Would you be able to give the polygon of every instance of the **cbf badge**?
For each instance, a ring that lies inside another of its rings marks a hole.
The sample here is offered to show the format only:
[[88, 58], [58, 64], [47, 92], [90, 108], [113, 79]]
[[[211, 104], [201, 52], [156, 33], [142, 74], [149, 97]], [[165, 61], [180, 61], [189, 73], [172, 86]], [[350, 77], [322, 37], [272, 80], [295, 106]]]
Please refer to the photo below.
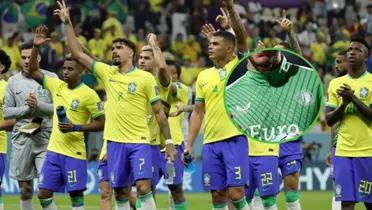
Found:
[[77, 109], [79, 105], [79, 100], [75, 99], [73, 99], [71, 103], [71, 109], [73, 110], [77, 110]]
[[132, 82], [128, 84], [128, 93], [133, 94], [136, 90], [136, 84], [133, 82]]
[[360, 98], [367, 98], [369, 90], [365, 87], [364, 87], [360, 89]]
[[222, 80], [226, 78], [227, 72], [225, 68], [224, 68], [220, 70], [219, 73], [220, 79]]
[[211, 184], [210, 175], [207, 173], [205, 173], [203, 178], [204, 184], [205, 187], [209, 187]]

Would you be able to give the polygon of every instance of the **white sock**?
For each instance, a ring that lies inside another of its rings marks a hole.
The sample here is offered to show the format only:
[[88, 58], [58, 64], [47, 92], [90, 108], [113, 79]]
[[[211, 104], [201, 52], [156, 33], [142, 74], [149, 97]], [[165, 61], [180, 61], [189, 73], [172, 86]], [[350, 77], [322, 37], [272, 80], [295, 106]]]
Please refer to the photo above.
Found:
[[28, 199], [30, 200], [23, 200], [25, 201], [21, 200], [20, 203], [20, 209], [23, 210], [34, 210], [33, 204], [32, 203], [32, 199]]
[[259, 196], [254, 196], [250, 205], [252, 210], [264, 210], [264, 206], [263, 206], [261, 197]]
[[301, 210], [301, 206], [299, 200], [296, 200], [296, 201], [288, 203], [287, 204], [287, 209], [290, 210]]
[[129, 200], [125, 202], [117, 202], [116, 200], [116, 208], [114, 209], [119, 210], [130, 210], [130, 207]]
[[169, 190], [168, 196], [169, 206], [169, 210], [175, 210], [175, 205], [173, 197], [170, 191]]
[[277, 204], [272, 205], [274, 206], [268, 207], [263, 208], [266, 210], [278, 210], [277, 205]]
[[341, 201], [336, 201], [334, 196], [333, 195], [332, 202], [332, 210], [341, 210]]
[[84, 210], [84, 206], [80, 206], [78, 207], [72, 207], [72, 210]]
[[44, 210], [57, 210], [57, 208], [54, 202], [53, 202], [45, 208], [42, 209]]
[[156, 210], [156, 207], [155, 202], [153, 196], [153, 194], [151, 192], [146, 195], [137, 197], [139, 198], [141, 202], [141, 206], [139, 210]]

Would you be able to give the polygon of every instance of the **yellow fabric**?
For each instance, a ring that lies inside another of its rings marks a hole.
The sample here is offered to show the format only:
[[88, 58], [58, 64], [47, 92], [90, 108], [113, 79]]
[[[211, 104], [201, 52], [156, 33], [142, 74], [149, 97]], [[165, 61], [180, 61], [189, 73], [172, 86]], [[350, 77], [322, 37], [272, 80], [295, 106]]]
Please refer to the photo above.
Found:
[[[69, 89], [66, 83], [56, 78], [45, 75], [44, 78], [43, 85], [45, 89], [49, 90], [52, 96], [54, 108], [61, 106], [65, 106], [66, 116], [72, 124], [81, 125], [89, 123], [90, 119], [103, 115], [103, 107], [98, 96], [95, 91], [91, 89], [83, 83], [74, 89]], [[62, 133], [58, 127], [58, 118], [56, 112], [54, 112], [53, 119], [53, 126], [51, 136], [49, 141], [48, 150], [71, 157], [86, 160], [86, 149], [84, 139], [84, 132], [76, 132]]]
[[123, 37], [122, 25], [121, 24], [117, 19], [113, 17], [110, 17], [104, 21], [102, 27], [103, 30], [111, 27], [115, 28], [113, 30], [113, 34], [114, 32], [113, 36], [114, 38], [118, 38]]
[[224, 93], [224, 83], [229, 73], [238, 62], [238, 58], [236, 57], [224, 66], [224, 70], [220, 69], [216, 69], [215, 67], [207, 69], [201, 72], [200, 73], [197, 79], [196, 86], [196, 97], [195, 102], [203, 102], [205, 105], [205, 122], [204, 143], [210, 143], [219, 141], [224, 140], [230, 137], [238, 135], [242, 135], [240, 131], [234, 126], [227, 114], [225, 110], [223, 97]]
[[107, 102], [106, 117], [104, 135], [104, 139], [117, 142], [126, 143], [150, 143], [150, 135], [147, 121], [148, 111], [148, 103], [153, 104], [160, 100], [159, 90], [154, 77], [151, 73], [143, 71], [139, 69], [135, 69], [124, 75], [118, 71], [117, 67], [108, 65], [101, 62], [94, 62], [92, 67], [94, 74], [97, 78], [101, 79], [102, 83], [105, 88], [107, 97]]
[[326, 43], [322, 43], [314, 42], [316, 43], [312, 43], [310, 47], [311, 49], [313, 61], [314, 61], [319, 64], [325, 64], [327, 58], [327, 54], [328, 46]]
[[[337, 141], [336, 154], [337, 156], [352, 157], [372, 157], [372, 146], [371, 142], [372, 136], [372, 123], [364, 118], [359, 112], [352, 102], [346, 108], [345, 112], [342, 119], [339, 124], [338, 137]], [[372, 75], [367, 72], [355, 80], [348, 75], [334, 79], [330, 82], [328, 92], [328, 99], [327, 106], [335, 108], [339, 107], [342, 103], [342, 98], [338, 96], [336, 92], [344, 83], [349, 85], [354, 92], [355, 96], [357, 97], [365, 104], [369, 107], [372, 105]]]
[[[0, 120], [4, 120], [3, 115], [3, 101], [5, 90], [6, 90], [7, 82], [3, 80], [0, 80]], [[0, 153], [5, 153], [6, 155], [7, 149], [7, 136], [6, 131], [0, 131]]]
[[250, 139], [249, 140], [249, 156], [279, 156], [279, 144], [274, 144], [264, 143], [256, 140]]
[[103, 139], [103, 143], [100, 155], [99, 160], [103, 160], [103, 158], [107, 153], [107, 140]]
[[88, 48], [90, 49], [92, 54], [96, 57], [100, 59], [104, 59], [105, 54], [103, 53], [105, 52], [107, 47], [106, 43], [104, 39], [97, 39], [93, 38], [89, 40], [88, 44]]
[[17, 63], [18, 65], [21, 59], [21, 54], [17, 44], [14, 44], [12, 47], [6, 46], [3, 47], [4, 52], [10, 57], [11, 61], [10, 71], [11, 70], [17, 70]]
[[61, 42], [52, 42], [51, 44], [53, 49], [55, 50], [57, 58], [58, 57], [63, 56], [63, 52], [64, 52], [63, 46]]
[[[185, 116], [184, 112], [182, 113], [176, 117], [169, 117], [168, 120], [172, 138], [175, 145], [179, 145], [183, 143], [184, 137], [182, 130], [182, 123]], [[175, 94], [169, 94], [171, 106], [170, 113], [174, 112], [177, 110], [176, 106], [177, 104], [188, 105], [189, 101], [188, 94], [188, 87], [180, 82], [173, 83], [175, 84], [177, 89], [177, 93]]]
[[182, 67], [182, 72], [180, 76], [180, 81], [185, 84], [187, 85], [191, 85], [197, 77], [198, 75], [203, 69], [199, 67]]
[[[148, 108], [148, 123], [150, 134], [150, 144], [153, 145], [160, 145], [162, 141], [163, 142], [165, 141], [164, 137], [161, 131], [155, 116], [153, 114], [151, 105], [149, 105]], [[168, 99], [168, 97], [171, 85], [165, 86], [161, 85], [161, 84], [158, 77], [155, 77], [158, 87], [160, 87], [160, 98], [162, 102], [165, 113], [169, 114], [169, 109], [170, 105]]]

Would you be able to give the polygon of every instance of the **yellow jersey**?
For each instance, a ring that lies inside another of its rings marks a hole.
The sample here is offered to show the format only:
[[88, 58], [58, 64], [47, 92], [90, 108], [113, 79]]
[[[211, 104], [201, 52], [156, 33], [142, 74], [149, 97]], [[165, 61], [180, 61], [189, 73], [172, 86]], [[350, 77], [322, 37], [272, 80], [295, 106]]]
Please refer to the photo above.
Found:
[[[6, 81], [1, 79], [0, 82], [0, 120], [4, 120], [3, 115], [3, 102], [4, 94], [6, 89], [7, 83]], [[7, 134], [5, 130], [1, 130], [3, 131], [0, 131], [0, 153], [2, 153], [6, 154], [7, 150]]]
[[[336, 156], [353, 157], [372, 157], [372, 146], [371, 142], [372, 136], [372, 122], [364, 118], [359, 112], [353, 103], [349, 103], [345, 110], [344, 114], [339, 123], [339, 127], [338, 134], [336, 152]], [[372, 75], [366, 71], [363, 75], [358, 78], [352, 78], [348, 75], [333, 79], [329, 85], [327, 106], [334, 108], [341, 106], [342, 102], [342, 97], [338, 96], [336, 91], [344, 84], [349, 85], [354, 92], [356, 97], [369, 107], [372, 105], [372, 95], [370, 91], [372, 91]]]
[[198, 76], [196, 83], [196, 95], [195, 102], [203, 102], [205, 105], [205, 118], [204, 144], [209, 143], [220, 141], [238, 135], [242, 135], [242, 133], [234, 126], [227, 113], [224, 106], [224, 84], [227, 78], [228, 74], [232, 71], [234, 66], [238, 63], [238, 58], [236, 57], [224, 66], [224, 68], [218, 69], [214, 67], [205, 70], [201, 72]]
[[108, 65], [104, 63], [95, 61], [92, 67], [94, 75], [101, 80], [106, 91], [107, 99], [107, 107], [105, 111], [106, 120], [105, 122], [104, 139], [117, 142], [126, 143], [150, 143], [150, 136], [147, 119], [148, 115], [148, 105], [158, 102], [160, 99], [159, 93], [160, 91], [154, 77], [151, 73], [134, 68], [125, 75], [119, 72], [117, 67]]
[[[173, 112], [177, 110], [176, 104], [188, 105], [189, 104], [188, 91], [188, 87], [185, 85], [179, 82], [175, 82], [174, 85], [175, 85], [177, 90], [176, 94], [171, 94], [169, 95], [169, 99], [171, 106], [170, 112]], [[181, 114], [176, 117], [169, 117], [168, 120], [169, 125], [172, 138], [175, 145], [181, 145], [184, 139], [184, 137], [182, 129], [182, 123], [185, 116], [184, 112], [181, 113]]]
[[250, 138], [248, 142], [249, 146], [249, 156], [279, 156], [279, 144], [266, 143], [251, 139]]
[[[103, 106], [96, 92], [83, 83], [73, 89], [69, 89], [66, 83], [62, 80], [44, 75], [43, 82], [43, 87], [48, 90], [49, 90], [52, 96], [54, 109], [55, 108], [62, 105], [65, 109], [67, 118], [73, 124], [87, 124], [90, 120], [98, 117], [104, 114], [103, 110]], [[84, 139], [84, 132], [74, 132], [62, 133], [58, 127], [58, 117], [56, 112], [53, 113], [53, 126], [52, 131], [47, 149], [51, 151], [71, 157], [86, 160], [86, 149]]]

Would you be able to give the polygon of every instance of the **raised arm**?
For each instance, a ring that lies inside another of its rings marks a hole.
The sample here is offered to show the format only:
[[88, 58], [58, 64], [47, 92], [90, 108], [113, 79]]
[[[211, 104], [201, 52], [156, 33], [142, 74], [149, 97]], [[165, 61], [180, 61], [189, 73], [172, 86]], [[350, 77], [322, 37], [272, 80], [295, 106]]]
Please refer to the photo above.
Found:
[[239, 52], [244, 53], [248, 51], [248, 46], [246, 42], [246, 32], [244, 28], [243, 24], [238, 13], [235, 11], [234, 6], [233, 0], [221, 0], [221, 3], [224, 8], [228, 11], [228, 15], [230, 18], [231, 22], [231, 26], [235, 34], [237, 42], [237, 47]]
[[84, 52], [84, 51], [81, 47], [79, 42], [74, 32], [73, 26], [71, 20], [70, 21], [69, 11], [65, 4], [64, 0], [57, 1], [57, 2], [59, 6], [59, 9], [54, 10], [54, 15], [58, 15], [62, 22], [64, 23], [65, 27], [65, 32], [67, 37], [68, 45], [70, 51], [73, 57], [81, 63], [87, 69], [91, 71], [92, 71], [92, 66], [94, 62], [94, 59]]
[[279, 20], [277, 20], [277, 23], [279, 23], [283, 31], [284, 31], [287, 33], [289, 42], [290, 49], [300, 54], [302, 54], [302, 52], [299, 43], [297, 39], [297, 35], [294, 30], [294, 26], [293, 22], [286, 17], [287, 15], [286, 10], [283, 10], [282, 13], [282, 18]]
[[68, 132], [88, 132], [101, 131], [104, 129], [105, 117], [104, 115], [100, 115], [100, 116], [93, 119], [90, 123], [81, 125], [76, 125], [69, 123], [65, 123], [59, 122], [59, 126], [58, 124], [60, 130], [65, 133]]
[[34, 34], [33, 46], [30, 58], [30, 62], [29, 73], [33, 79], [37, 81], [40, 84], [42, 84], [44, 75], [40, 70], [39, 67], [38, 58], [37, 60], [38, 54], [38, 48], [49, 40], [47, 37], [48, 29], [45, 25], [44, 25], [37, 27]]
[[198, 133], [199, 133], [204, 117], [205, 110], [205, 106], [204, 102], [198, 101], [196, 101], [194, 110], [191, 114], [191, 117], [189, 123], [188, 140], [187, 138], [186, 152], [191, 155], [194, 156], [193, 150], [193, 146], [196, 139]]
[[159, 69], [158, 75], [160, 84], [165, 87], [168, 87], [171, 81], [171, 76], [169, 72], [166, 68], [167, 65], [162, 52], [159, 46], [158, 47], [157, 37], [155, 34], [151, 33], [147, 35], [147, 40], [152, 49], [155, 61]]

